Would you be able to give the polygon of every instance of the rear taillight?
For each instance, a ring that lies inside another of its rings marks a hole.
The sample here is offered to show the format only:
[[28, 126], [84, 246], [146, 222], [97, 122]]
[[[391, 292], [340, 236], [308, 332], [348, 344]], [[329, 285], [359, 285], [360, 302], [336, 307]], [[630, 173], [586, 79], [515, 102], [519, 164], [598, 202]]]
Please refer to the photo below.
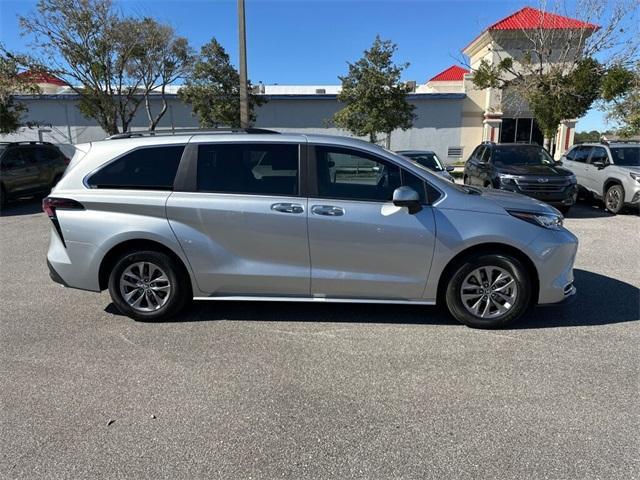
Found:
[[43, 211], [51, 218], [56, 218], [56, 210], [60, 209], [65, 210], [84, 210], [84, 206], [80, 203], [76, 201], [71, 199], [51, 197], [47, 197], [43, 199], [42, 204]]
[[64, 246], [66, 247], [65, 241], [59, 221], [57, 217], [57, 210], [84, 210], [84, 206], [80, 203], [71, 199], [51, 197], [45, 197], [42, 202], [42, 206], [43, 210], [51, 220], [58, 235]]

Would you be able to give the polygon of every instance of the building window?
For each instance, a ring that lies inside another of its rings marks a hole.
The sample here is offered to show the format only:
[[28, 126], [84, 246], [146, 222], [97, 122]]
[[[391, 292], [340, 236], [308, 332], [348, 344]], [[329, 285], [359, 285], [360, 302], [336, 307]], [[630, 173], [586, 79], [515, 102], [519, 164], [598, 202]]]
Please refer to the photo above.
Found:
[[500, 138], [500, 143], [512, 143], [514, 142], [543, 144], [544, 137], [535, 119], [529, 118], [503, 118], [502, 122]]

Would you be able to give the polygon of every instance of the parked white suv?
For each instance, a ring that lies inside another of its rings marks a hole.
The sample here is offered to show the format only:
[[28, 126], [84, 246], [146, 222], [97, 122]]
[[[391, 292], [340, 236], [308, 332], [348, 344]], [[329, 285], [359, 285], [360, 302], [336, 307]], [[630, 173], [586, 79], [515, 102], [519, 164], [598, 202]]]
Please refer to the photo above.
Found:
[[563, 165], [574, 173], [580, 188], [592, 194], [597, 198], [603, 198], [607, 211], [616, 214], [626, 205], [640, 205], [640, 143], [631, 143], [617, 142], [608, 144], [604, 143], [584, 144], [576, 145], [565, 154], [562, 158]]

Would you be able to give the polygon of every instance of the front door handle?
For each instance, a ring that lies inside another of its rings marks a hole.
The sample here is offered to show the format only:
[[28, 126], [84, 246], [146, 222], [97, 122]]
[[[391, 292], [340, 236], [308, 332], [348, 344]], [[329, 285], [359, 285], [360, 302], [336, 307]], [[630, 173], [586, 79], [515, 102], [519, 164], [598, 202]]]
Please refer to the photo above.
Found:
[[271, 205], [271, 209], [283, 213], [291, 213], [296, 214], [303, 213], [304, 209], [301, 204], [291, 203], [278, 203]]
[[340, 216], [344, 215], [345, 211], [342, 207], [326, 205], [314, 205], [311, 209], [312, 213], [317, 215], [330, 216]]

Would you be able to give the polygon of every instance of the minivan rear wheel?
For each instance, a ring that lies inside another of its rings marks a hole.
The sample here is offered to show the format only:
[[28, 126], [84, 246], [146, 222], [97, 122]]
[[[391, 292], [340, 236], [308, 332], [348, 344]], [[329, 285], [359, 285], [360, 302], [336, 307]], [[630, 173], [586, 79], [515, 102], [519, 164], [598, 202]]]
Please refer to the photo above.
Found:
[[508, 255], [492, 254], [481, 254], [472, 256], [464, 260], [457, 268], [451, 277], [446, 290], [446, 304], [452, 316], [462, 323], [475, 328], [497, 328], [505, 326], [521, 317], [529, 307], [531, 296], [531, 282], [528, 273], [520, 261]]
[[111, 297], [115, 305], [120, 312], [136, 320], [145, 321], [157, 321], [169, 319], [181, 310], [188, 299], [188, 280], [184, 275], [174, 259], [164, 253], [153, 251], [139, 251], [126, 254], [119, 259], [110, 273], [108, 285]]

